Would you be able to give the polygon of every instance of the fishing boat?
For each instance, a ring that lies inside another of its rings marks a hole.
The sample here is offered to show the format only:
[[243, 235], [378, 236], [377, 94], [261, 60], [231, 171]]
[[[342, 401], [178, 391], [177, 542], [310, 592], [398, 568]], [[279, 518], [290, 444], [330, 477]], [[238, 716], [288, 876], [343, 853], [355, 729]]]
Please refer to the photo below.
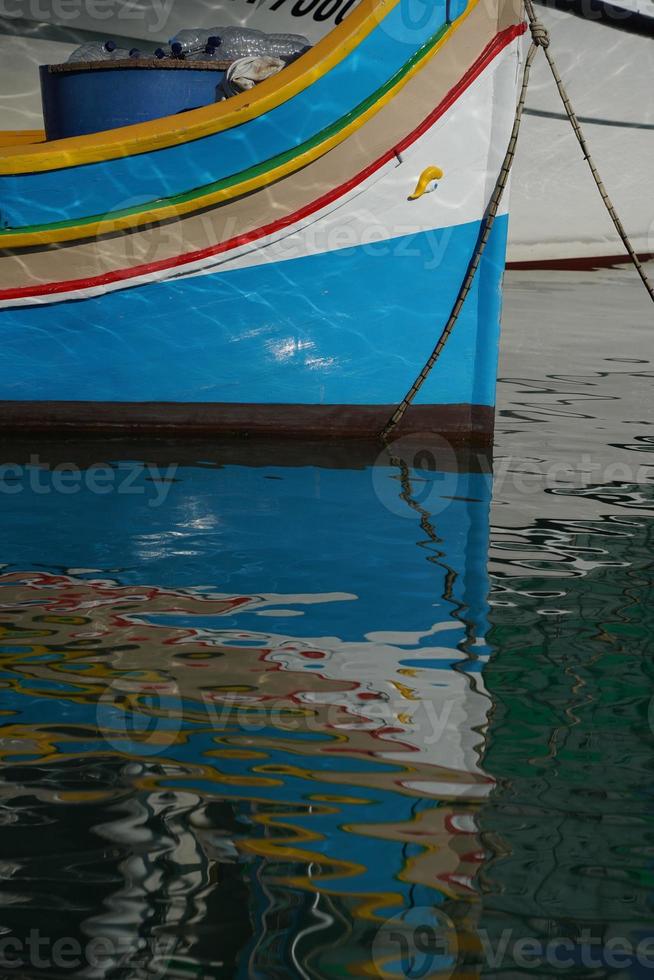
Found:
[[[314, 8], [310, 50], [251, 90], [174, 114], [91, 133], [77, 122], [83, 99], [71, 99], [65, 134], [4, 134], [1, 141], [0, 338], [6, 362], [0, 394], [0, 416], [6, 428], [176, 429], [355, 437], [377, 433], [427, 360], [453, 306], [477, 243], [481, 223], [504, 156], [514, 115], [524, 21], [520, 5], [512, 0], [447, 0], [417, 14], [410, 0], [363, 0], [353, 9], [330, 0]], [[495, 224], [471, 293], [439, 361], [404, 420], [405, 431], [437, 431], [453, 439], [491, 440], [508, 216], [505, 205]], [[77, 85], [100, 118], [119, 90], [123, 62], [76, 71]], [[236, 0], [211, 17], [267, 29], [273, 9]], [[51, 80], [71, 66], [43, 69]], [[276, 29], [289, 26], [298, 2]]]

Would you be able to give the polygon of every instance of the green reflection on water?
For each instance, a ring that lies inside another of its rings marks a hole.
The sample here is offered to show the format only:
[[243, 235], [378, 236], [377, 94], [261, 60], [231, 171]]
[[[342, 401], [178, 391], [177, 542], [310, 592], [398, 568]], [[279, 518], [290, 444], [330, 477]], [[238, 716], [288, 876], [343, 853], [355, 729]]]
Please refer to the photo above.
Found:
[[[486, 946], [483, 976], [647, 976], [654, 968], [654, 740], [652, 722], [654, 598], [651, 566], [654, 541], [654, 524], [649, 518], [625, 517], [567, 525], [544, 522], [531, 530], [532, 561], [515, 559], [515, 575], [499, 580], [489, 639], [495, 651], [483, 675], [494, 703], [483, 761], [484, 770], [498, 782], [478, 817], [484, 843], [492, 853], [478, 877], [484, 894], [479, 929]], [[531, 946], [520, 947], [520, 940], [534, 940]]]

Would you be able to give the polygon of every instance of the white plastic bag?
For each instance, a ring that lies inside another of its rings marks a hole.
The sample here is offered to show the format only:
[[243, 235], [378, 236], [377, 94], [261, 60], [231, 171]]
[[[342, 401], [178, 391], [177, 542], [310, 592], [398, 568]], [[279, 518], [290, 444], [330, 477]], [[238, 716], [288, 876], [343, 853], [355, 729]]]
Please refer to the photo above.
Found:
[[226, 96], [232, 96], [251, 89], [261, 81], [276, 74], [285, 67], [285, 63], [282, 59], [266, 56], [252, 56], [239, 59], [231, 64], [227, 70], [223, 85]]

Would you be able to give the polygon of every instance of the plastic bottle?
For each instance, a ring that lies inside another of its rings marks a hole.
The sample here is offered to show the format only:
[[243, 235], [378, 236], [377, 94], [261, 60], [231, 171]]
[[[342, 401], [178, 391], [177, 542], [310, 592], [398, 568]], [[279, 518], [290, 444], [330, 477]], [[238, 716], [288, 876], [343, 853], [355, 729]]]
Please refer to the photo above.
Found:
[[114, 47], [110, 54], [109, 60], [130, 60], [130, 54], [129, 50], [117, 47]]
[[143, 58], [143, 54], [141, 50], [137, 48], [132, 48], [129, 52], [129, 58], [136, 60]]
[[218, 51], [218, 49], [215, 45], [207, 44], [203, 54], [196, 57], [204, 61], [222, 60], [222, 58]]
[[154, 57], [160, 60], [170, 56], [170, 52], [159, 46], [154, 52]]
[[[209, 32], [205, 47], [199, 52], [195, 52], [190, 55], [191, 59], [206, 61], [219, 61], [224, 59], [224, 55], [220, 52], [219, 48], [221, 43], [221, 36]], [[223, 27], [218, 29], [222, 31]]]
[[302, 53], [310, 47], [310, 43], [306, 37], [300, 35], [287, 33], [274, 33], [266, 36], [268, 44], [267, 49], [264, 53], [272, 57], [282, 58], [282, 59], [295, 57]]
[[266, 36], [259, 30], [243, 27], [229, 26], [224, 28], [220, 36], [221, 40], [219, 50], [223, 59], [231, 61], [244, 57], [266, 54], [265, 45]]
[[207, 45], [209, 36], [212, 32], [208, 29], [204, 28], [194, 28], [183, 30], [177, 33], [170, 41], [171, 49], [174, 49], [176, 45], [180, 45], [180, 50], [184, 55], [199, 53], [203, 52]]
[[310, 47], [309, 41], [304, 36], [293, 34], [266, 34], [256, 29], [234, 26], [223, 28], [219, 53], [223, 59], [232, 61], [243, 57], [256, 56], [268, 56], [282, 58], [289, 58], [295, 56]]
[[178, 60], [184, 60], [186, 57], [186, 53], [183, 48], [180, 42], [174, 41], [176, 42], [171, 43], [171, 52], [173, 57]]
[[96, 42], [88, 42], [82, 45], [72, 52], [68, 59], [68, 63], [104, 61], [112, 59], [112, 56], [117, 47], [114, 41], [109, 40], [104, 43]]

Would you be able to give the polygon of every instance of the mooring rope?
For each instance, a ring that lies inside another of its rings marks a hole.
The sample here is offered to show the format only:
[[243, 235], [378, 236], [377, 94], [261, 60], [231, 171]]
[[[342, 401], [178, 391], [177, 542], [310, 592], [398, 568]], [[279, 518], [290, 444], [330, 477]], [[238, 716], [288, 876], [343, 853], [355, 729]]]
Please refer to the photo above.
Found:
[[524, 65], [521, 88], [508, 147], [488, 206], [484, 214], [475, 248], [464, 279], [447, 322], [428, 360], [380, 434], [382, 439], [386, 439], [398, 425], [439, 358], [452, 332], [472, 285], [491, 232], [514, 161], [530, 77], [532, 64], [539, 47], [544, 51], [567, 115], [607, 210], [622, 241], [652, 300], [654, 301], [654, 289], [637, 255], [609, 196], [588, 148], [581, 126], [573, 108], [553, 57], [549, 49], [550, 39], [548, 29], [538, 20], [531, 0], [524, 0], [531, 33], [531, 42]]

